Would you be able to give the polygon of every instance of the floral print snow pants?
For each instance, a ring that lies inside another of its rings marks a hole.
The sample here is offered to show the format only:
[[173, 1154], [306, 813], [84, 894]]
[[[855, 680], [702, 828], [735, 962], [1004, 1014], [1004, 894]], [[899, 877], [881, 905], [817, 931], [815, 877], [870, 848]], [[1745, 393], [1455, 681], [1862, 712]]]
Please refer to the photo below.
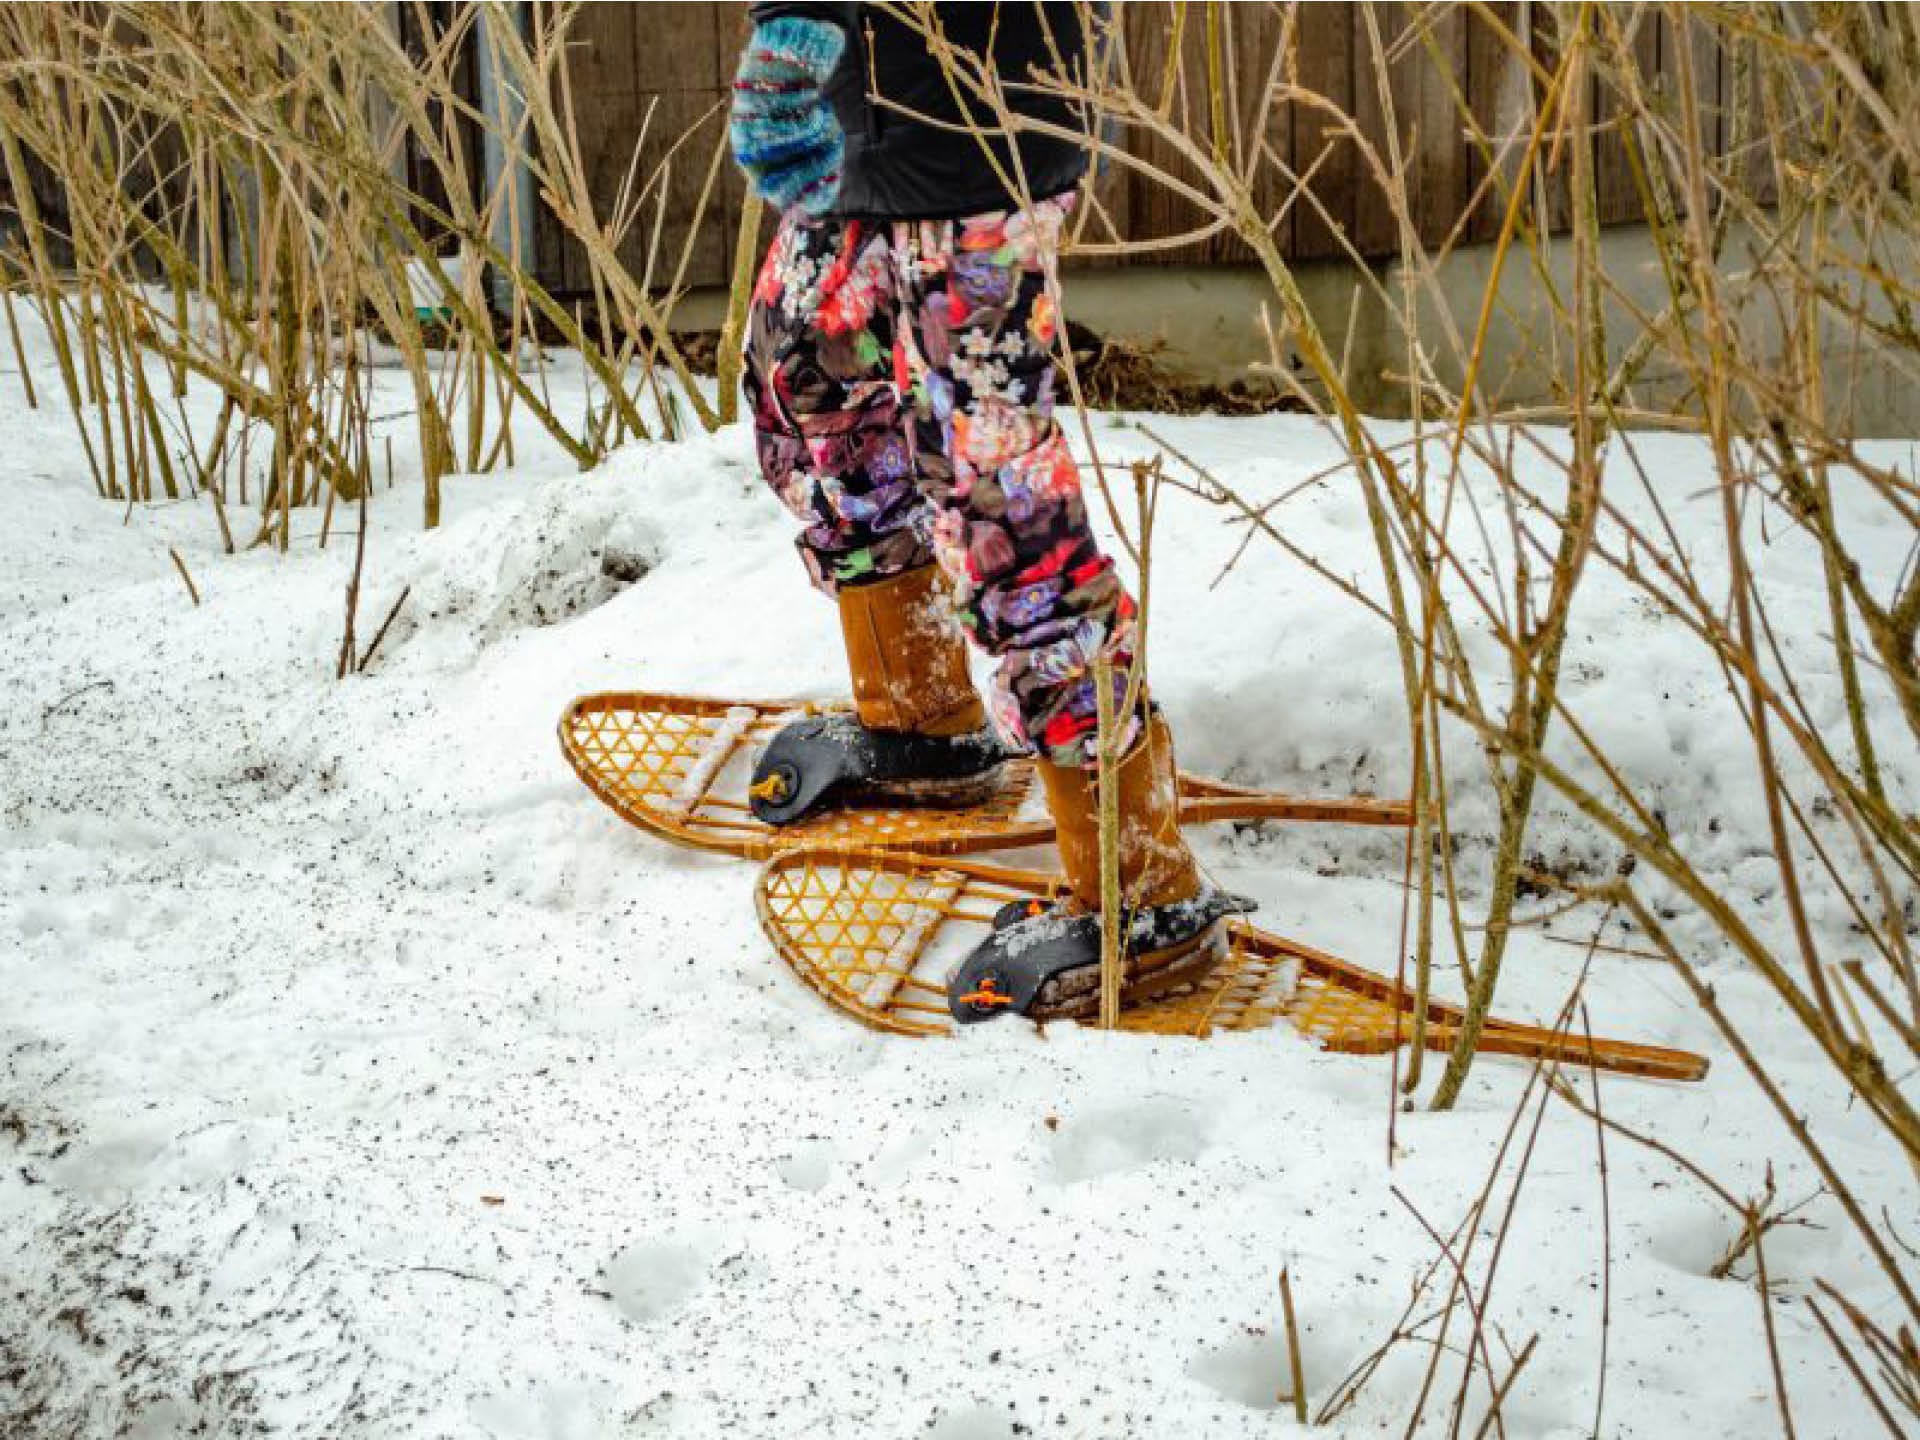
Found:
[[1092, 662], [1104, 652], [1115, 667], [1116, 694], [1131, 662], [1135, 606], [1091, 532], [1075, 463], [1054, 414], [1056, 318], [1051, 288], [1060, 228], [1074, 201], [1068, 194], [1013, 213], [992, 212], [955, 221], [895, 222], [786, 217], [759, 272], [749, 320], [745, 380], [763, 476], [805, 527], [797, 545], [817, 586], [830, 593], [938, 561], [952, 580], [962, 629], [1000, 661], [990, 705], [1001, 732], [1062, 764], [1090, 764], [1097, 724]]

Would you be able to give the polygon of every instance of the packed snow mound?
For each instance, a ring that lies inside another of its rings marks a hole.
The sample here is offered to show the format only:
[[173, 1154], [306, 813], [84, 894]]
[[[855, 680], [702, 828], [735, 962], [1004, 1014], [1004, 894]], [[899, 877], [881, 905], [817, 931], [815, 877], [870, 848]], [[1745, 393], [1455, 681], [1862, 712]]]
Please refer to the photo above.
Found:
[[[605, 471], [594, 475], [555, 478], [536, 483], [526, 497], [496, 497], [457, 516], [420, 553], [410, 580], [409, 613], [402, 614], [388, 643], [398, 650], [422, 627], [456, 631], [472, 646], [484, 645], [517, 630], [558, 624], [601, 605], [651, 572], [658, 565], [664, 544], [657, 528], [635, 511], [632, 485]], [[455, 479], [451, 489], [502, 490], [502, 484], [475, 477], [464, 485]]]

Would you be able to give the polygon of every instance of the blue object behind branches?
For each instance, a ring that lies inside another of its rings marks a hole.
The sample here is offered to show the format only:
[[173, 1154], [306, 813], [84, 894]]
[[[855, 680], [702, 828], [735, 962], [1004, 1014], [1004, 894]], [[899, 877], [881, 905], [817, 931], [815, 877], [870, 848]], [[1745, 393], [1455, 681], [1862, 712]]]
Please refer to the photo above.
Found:
[[830, 209], [840, 185], [845, 137], [823, 91], [824, 82], [838, 61], [847, 41], [844, 31], [833, 23], [799, 17], [782, 17], [757, 25], [741, 58], [734, 83], [729, 133], [734, 155], [761, 197], [782, 211], [797, 206], [816, 216]]

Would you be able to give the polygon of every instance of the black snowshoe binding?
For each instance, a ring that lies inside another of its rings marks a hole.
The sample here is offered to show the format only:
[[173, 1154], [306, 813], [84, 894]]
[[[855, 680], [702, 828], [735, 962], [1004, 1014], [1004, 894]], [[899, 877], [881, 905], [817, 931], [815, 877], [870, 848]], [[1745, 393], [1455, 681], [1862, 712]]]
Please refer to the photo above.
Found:
[[[948, 977], [948, 1009], [964, 1025], [1015, 1013], [1036, 1021], [1084, 1018], [1098, 1012], [1100, 1000], [1101, 919], [1096, 913], [1070, 911], [1062, 906], [1015, 901], [995, 914], [991, 935]], [[1195, 897], [1133, 912], [1126, 937], [1122, 1003], [1136, 1003], [1200, 980], [1225, 958], [1228, 946], [1226, 917], [1252, 912], [1255, 902], [1205, 885]]]
[[999, 788], [1007, 762], [1016, 757], [989, 728], [950, 737], [866, 728], [852, 714], [828, 714], [803, 718], [780, 730], [758, 759], [749, 790], [749, 806], [756, 819], [776, 827], [792, 824], [827, 808], [876, 803], [957, 808], [983, 803]]

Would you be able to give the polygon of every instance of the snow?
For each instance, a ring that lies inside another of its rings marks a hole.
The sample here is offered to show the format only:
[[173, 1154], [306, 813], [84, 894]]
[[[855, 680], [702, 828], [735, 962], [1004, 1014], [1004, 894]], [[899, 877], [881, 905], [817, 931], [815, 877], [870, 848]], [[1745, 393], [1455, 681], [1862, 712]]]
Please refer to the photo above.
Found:
[[708, 791], [714, 780], [747, 733], [758, 712], [748, 705], [730, 708], [711, 736], [705, 749], [690, 767], [667, 801], [668, 807], [681, 816], [686, 816]]
[[[877, 1036], [841, 1020], [777, 965], [753, 918], [752, 866], [670, 848], [625, 825], [572, 780], [553, 737], [571, 695], [616, 686], [828, 697], [844, 683], [830, 610], [809, 592], [743, 432], [625, 448], [583, 475], [527, 431], [516, 472], [448, 481], [445, 524], [425, 533], [402, 420], [392, 421], [401, 474], [371, 502], [360, 643], [406, 588], [409, 597], [366, 674], [335, 680], [353, 521], [296, 523], [294, 553], [222, 555], [208, 506], [99, 501], [63, 413], [30, 410], [0, 378], [0, 1267], [0, 1431], [10, 1436], [596, 1437], [601, 1436], [1272, 1436], [1292, 1429], [1276, 1277], [1290, 1269], [1315, 1404], [1390, 1333], [1418, 1276], [1484, 1184], [1529, 1076], [1521, 1063], [1484, 1060], [1456, 1113], [1402, 1113], [1390, 1164], [1388, 1063], [1321, 1053], [1286, 1030], [1195, 1043], [995, 1023], [942, 1043]], [[1555, 1105], [1541, 1126], [1491, 1299], [1498, 1358], [1541, 1336], [1506, 1410], [1512, 1438], [1591, 1434], [1607, 1308], [1606, 1435], [1769, 1434], [1778, 1420], [1751, 1271], [1711, 1278], [1736, 1221], [1674, 1166], [1614, 1139], [1602, 1195], [1592, 1122]], [[1160, 512], [1153, 673], [1189, 769], [1300, 791], [1393, 793], [1408, 773], [1394, 650], [1382, 625], [1269, 546], [1223, 573], [1242, 536], [1219, 508], [1170, 494]], [[1780, 924], [1755, 787], [1724, 737], [1740, 719], [1697, 646], [1603, 575], [1585, 598], [1567, 670], [1608, 744], [1663, 807], [1676, 841], [1765, 928]], [[1608, 1080], [1608, 1116], [1657, 1135], [1741, 1195], [1810, 1196], [1818, 1181], [1674, 975], [1655, 963], [1602, 951], [1585, 990], [1595, 1031], [1708, 1052], [1716, 1069], [1702, 1086]], [[1267, 825], [1201, 835], [1200, 856], [1217, 883], [1260, 900], [1262, 925], [1385, 970], [1399, 941], [1401, 844], [1392, 833]], [[1802, 1436], [1864, 1435], [1875, 1425], [1798, 1299], [1824, 1278], [1872, 1307], [1886, 1299], [1856, 1238], [1824, 1195], [1767, 1241], [1783, 1367]], [[1873, 1212], [1920, 1214], [1920, 1191], [1751, 976], [1680, 921], [1723, 1005], [1777, 1053], [1781, 1075]], [[1285, 416], [1147, 422], [1253, 498], [1277, 497], [1337, 458], [1324, 432]], [[1515, 935], [1498, 1009], [1551, 1019], [1584, 962], [1579, 922]], [[1278, 511], [1288, 537], [1370, 585], [1366, 517], [1350, 485], [1321, 483]], [[1706, 453], [1688, 437], [1635, 436], [1636, 449], [1717, 582]], [[1816, 557], [1783, 540], [1766, 570], [1788, 653], [1818, 648], [1826, 613]], [[1330, 1435], [1403, 1429], [1429, 1353], [1400, 1346]], [[1469, 909], [1478, 905], [1493, 808], [1463, 736], [1451, 753]], [[1554, 858], [1603, 871], [1613, 853], [1550, 797], [1540, 839]], [[1108, 462], [1151, 449], [1135, 418], [1095, 418]], [[1909, 797], [1920, 766], [1904, 752], [1884, 757], [1895, 792]], [[1828, 896], [1815, 918], [1839, 937], [1849, 916]], [[205, 601], [192, 605], [168, 551], [180, 553]], [[1890, 532], [1873, 555], [1891, 575], [1903, 559]]]

